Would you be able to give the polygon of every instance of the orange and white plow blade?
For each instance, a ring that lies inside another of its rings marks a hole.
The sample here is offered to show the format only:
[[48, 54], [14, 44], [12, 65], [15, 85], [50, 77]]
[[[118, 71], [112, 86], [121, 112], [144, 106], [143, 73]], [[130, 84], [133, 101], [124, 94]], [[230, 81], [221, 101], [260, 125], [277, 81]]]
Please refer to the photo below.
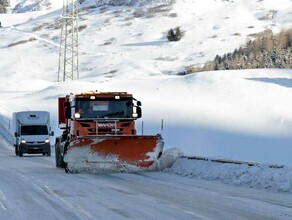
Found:
[[117, 171], [126, 169], [130, 167], [131, 170], [135, 168], [149, 168], [153, 163], [159, 159], [162, 153], [164, 144], [163, 140], [160, 135], [152, 136], [141, 135], [123, 136], [125, 135], [117, 136], [95, 136], [76, 138], [71, 140], [63, 160], [67, 163], [67, 167], [69, 171], [78, 170], [84, 167], [87, 169], [113, 170], [117, 169]]

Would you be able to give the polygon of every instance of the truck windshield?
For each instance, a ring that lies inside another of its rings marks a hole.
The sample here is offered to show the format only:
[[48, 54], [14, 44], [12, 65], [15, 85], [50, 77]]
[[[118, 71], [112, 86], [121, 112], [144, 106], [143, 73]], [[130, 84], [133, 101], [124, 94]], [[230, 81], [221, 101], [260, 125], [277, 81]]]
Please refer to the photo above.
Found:
[[46, 125], [29, 125], [25, 126], [21, 126], [21, 135], [48, 135], [48, 129]]
[[76, 101], [75, 105], [76, 113], [79, 113], [81, 118], [131, 118], [132, 116], [133, 110], [132, 101], [131, 99], [121, 100], [87, 100], [81, 99]]

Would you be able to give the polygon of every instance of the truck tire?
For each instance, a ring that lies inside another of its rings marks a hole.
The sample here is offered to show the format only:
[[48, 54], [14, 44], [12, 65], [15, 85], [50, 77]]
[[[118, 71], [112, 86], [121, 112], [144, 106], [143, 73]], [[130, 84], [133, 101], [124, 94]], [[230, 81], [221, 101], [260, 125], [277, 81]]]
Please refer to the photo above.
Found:
[[55, 148], [55, 159], [56, 167], [60, 168], [58, 167], [60, 167], [60, 157], [59, 159], [60, 155], [60, 144], [58, 139], [56, 139]]
[[60, 158], [59, 162], [60, 164], [60, 168], [65, 168], [66, 167], [66, 163], [64, 162], [63, 157], [60, 152], [59, 160]]
[[61, 144], [59, 140], [60, 139], [56, 139], [55, 150], [55, 155], [56, 167], [65, 168], [65, 163], [63, 159], [63, 157], [61, 153], [61, 146], [60, 146]]
[[64, 163], [65, 173], [70, 173], [69, 166], [68, 168], [68, 163]]
[[64, 144], [63, 155], [62, 157], [61, 150], [59, 155], [60, 161], [60, 168], [65, 168], [65, 172], [66, 171], [67, 165], [67, 163], [65, 163], [64, 158], [65, 157], [63, 157], [66, 153], [68, 142], [67, 142]]
[[65, 163], [63, 159], [64, 166], [65, 170], [64, 168], [65, 172], [66, 173], [70, 173], [69, 166], [68, 168], [68, 163], [66, 161]]

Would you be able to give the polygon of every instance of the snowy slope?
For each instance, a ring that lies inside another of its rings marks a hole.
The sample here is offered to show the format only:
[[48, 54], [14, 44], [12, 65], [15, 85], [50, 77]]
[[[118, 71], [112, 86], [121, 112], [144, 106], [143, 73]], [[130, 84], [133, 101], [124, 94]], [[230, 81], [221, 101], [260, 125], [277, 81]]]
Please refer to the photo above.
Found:
[[[3, 28], [0, 29], [0, 65], [1, 73], [0, 90], [1, 96], [0, 123], [9, 130], [9, 126], [12, 112], [23, 110], [50, 110], [52, 117], [52, 127], [56, 134], [60, 134], [57, 124], [57, 97], [68, 93], [93, 90], [110, 91], [127, 91], [134, 94], [143, 104], [143, 119], [146, 133], [160, 133], [161, 118], [165, 122], [163, 134], [167, 148], [177, 148], [187, 155], [192, 155], [236, 159], [260, 162], [292, 165], [291, 152], [292, 117], [291, 113], [291, 70], [256, 70], [205, 72], [182, 76], [175, 75], [189, 65], [199, 65], [219, 54], [230, 52], [245, 42], [253, 34], [269, 28], [276, 33], [292, 25], [292, 4], [290, 0], [279, 0], [250, 1], [242, 0], [226, 1], [210, 0], [202, 1], [196, 0], [174, 1], [124, 1], [130, 4], [113, 6], [111, 1], [86, 1], [80, 6], [79, 25], [85, 27], [79, 34], [80, 68], [80, 80], [76, 81], [56, 82], [57, 76], [60, 32], [61, 0], [33, 1], [12, 1], [11, 14], [0, 14]], [[168, 42], [165, 35], [168, 30], [179, 25], [186, 34], [180, 42]], [[23, 5], [16, 10], [12, 10], [19, 3]], [[141, 119], [137, 124], [140, 131]]]

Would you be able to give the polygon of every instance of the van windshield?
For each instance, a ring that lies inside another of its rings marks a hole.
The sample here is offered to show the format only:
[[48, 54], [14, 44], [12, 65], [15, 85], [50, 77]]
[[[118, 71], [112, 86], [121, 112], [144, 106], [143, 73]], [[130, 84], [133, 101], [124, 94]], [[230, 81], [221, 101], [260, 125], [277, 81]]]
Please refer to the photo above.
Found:
[[21, 135], [48, 135], [48, 129], [46, 125], [28, 125], [30, 126], [26, 125], [28, 126], [21, 126]]

